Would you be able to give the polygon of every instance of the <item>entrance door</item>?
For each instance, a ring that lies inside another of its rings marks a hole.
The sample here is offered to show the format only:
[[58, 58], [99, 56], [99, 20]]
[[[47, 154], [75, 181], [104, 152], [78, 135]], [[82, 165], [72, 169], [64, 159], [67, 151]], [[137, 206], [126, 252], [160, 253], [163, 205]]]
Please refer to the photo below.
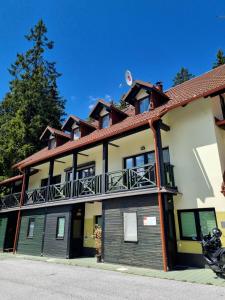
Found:
[[70, 256], [73, 257], [79, 257], [83, 255], [83, 246], [84, 226], [84, 204], [77, 204], [79, 205], [75, 205], [73, 210], [72, 213], [71, 228], [71, 247]]
[[176, 239], [175, 223], [174, 218], [174, 213], [173, 198], [168, 196], [166, 206], [166, 212], [165, 216], [166, 222], [167, 241], [168, 253], [168, 264], [170, 269], [172, 269], [175, 267], [176, 263], [177, 248]]
[[13, 251], [14, 240], [15, 236], [17, 220], [17, 214], [16, 212], [12, 212], [8, 214], [8, 220], [6, 230], [4, 245], [4, 251], [9, 252]]

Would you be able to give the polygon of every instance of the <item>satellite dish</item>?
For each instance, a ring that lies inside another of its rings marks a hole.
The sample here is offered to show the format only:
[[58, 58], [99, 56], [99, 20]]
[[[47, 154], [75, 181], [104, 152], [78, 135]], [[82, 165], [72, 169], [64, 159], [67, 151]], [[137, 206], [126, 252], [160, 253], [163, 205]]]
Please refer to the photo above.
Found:
[[128, 86], [131, 86], [133, 82], [132, 75], [130, 71], [128, 69], [125, 73], [125, 79]]

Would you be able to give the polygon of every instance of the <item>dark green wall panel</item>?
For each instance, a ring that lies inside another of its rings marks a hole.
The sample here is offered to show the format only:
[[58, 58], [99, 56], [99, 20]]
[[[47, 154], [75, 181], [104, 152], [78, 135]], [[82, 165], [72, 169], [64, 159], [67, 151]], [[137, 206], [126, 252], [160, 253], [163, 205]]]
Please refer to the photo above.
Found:
[[[150, 195], [145, 195], [132, 197], [120, 198], [103, 201], [103, 212], [104, 228], [103, 232], [104, 246], [104, 260], [107, 262], [119, 263], [161, 269], [163, 268], [162, 248], [160, 232], [159, 211], [157, 197], [154, 193]], [[138, 238], [138, 242], [124, 242], [123, 221], [123, 212], [137, 212]], [[157, 226], [144, 226], [143, 222], [144, 216], [156, 217], [157, 222]]]
[[[20, 230], [18, 245], [17, 250], [18, 253], [32, 255], [41, 255], [42, 241], [44, 227], [45, 211], [43, 210], [35, 210], [31, 211], [27, 211], [22, 213], [21, 223]], [[30, 217], [35, 219], [34, 234], [33, 238], [27, 238], [28, 226]]]
[[7, 222], [8, 218], [6, 217], [0, 217], [0, 251], [3, 251], [4, 246], [5, 236], [7, 226]]
[[[59, 206], [61, 207], [49, 208], [47, 212], [46, 225], [45, 235], [44, 242], [44, 249], [43, 254], [44, 256], [59, 257], [66, 258], [68, 255], [68, 230], [69, 222], [71, 207], [69, 206]], [[56, 237], [57, 221], [58, 217], [65, 217], [65, 229], [64, 238], [62, 239], [56, 239]]]

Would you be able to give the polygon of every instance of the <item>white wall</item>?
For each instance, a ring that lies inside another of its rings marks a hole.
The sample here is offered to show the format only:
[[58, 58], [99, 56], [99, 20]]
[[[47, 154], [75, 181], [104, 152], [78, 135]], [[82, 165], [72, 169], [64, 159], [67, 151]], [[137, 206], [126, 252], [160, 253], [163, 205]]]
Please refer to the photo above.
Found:
[[224, 199], [220, 191], [222, 175], [220, 160], [215, 132], [214, 119], [212, 112], [211, 103], [211, 99], [201, 99], [190, 104], [182, 108], [182, 107], [170, 112], [165, 118], [165, 122], [171, 126], [171, 131], [167, 135], [170, 152], [171, 163], [174, 164], [175, 181], [179, 191], [182, 195], [176, 197], [175, 204], [176, 209], [204, 207], [215, 207], [220, 210], [225, 210]]

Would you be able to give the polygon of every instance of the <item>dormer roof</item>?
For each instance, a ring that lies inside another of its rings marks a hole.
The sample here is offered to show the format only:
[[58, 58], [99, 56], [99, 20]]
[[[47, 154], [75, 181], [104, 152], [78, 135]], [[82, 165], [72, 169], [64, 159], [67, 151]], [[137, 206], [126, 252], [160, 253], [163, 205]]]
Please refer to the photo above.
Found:
[[135, 98], [140, 91], [142, 89], [149, 93], [150, 93], [153, 91], [157, 94], [161, 96], [164, 100], [168, 101], [169, 99], [169, 97], [162, 91], [150, 82], [145, 82], [140, 80], [136, 80], [133, 85], [127, 93], [123, 96], [123, 100], [128, 103], [134, 106], [135, 104]]
[[48, 125], [42, 134], [40, 138], [40, 140], [47, 140], [49, 139], [51, 135], [61, 137], [64, 139], [70, 139], [70, 135], [65, 133], [65, 132], [59, 130], [51, 127], [49, 126]]
[[69, 132], [72, 131], [72, 125], [73, 127], [74, 123], [77, 123], [75, 124], [79, 126], [81, 125], [87, 127], [91, 130], [92, 130], [92, 131], [96, 129], [96, 127], [92, 124], [88, 123], [88, 122], [77, 117], [73, 115], [69, 115], [69, 116], [65, 122], [64, 123], [62, 127], [62, 130], [69, 131]]
[[106, 100], [100, 99], [99, 99], [96, 104], [92, 110], [89, 115], [91, 119], [99, 120], [100, 116], [100, 112], [104, 109], [108, 112], [112, 112], [112, 111], [116, 113], [122, 117], [124, 118], [128, 116], [125, 112], [119, 109], [113, 104], [105, 101]]

